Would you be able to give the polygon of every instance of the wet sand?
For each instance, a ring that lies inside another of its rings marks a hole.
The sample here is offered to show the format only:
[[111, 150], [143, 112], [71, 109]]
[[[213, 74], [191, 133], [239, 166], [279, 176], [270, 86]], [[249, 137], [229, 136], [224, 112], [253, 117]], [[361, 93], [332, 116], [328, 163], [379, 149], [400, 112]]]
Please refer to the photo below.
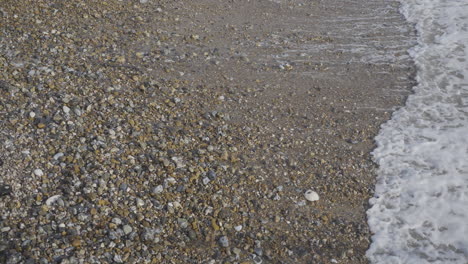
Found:
[[[374, 186], [375, 166], [370, 155], [379, 126], [388, 119], [395, 108], [403, 104], [413, 85], [414, 68], [406, 51], [414, 42], [414, 31], [398, 12], [398, 3], [393, 1], [246, 1], [200, 1], [168, 1], [89, 3], [41, 3], [29, 13], [30, 1], [0, 3], [5, 32], [0, 42], [1, 84], [1, 152], [0, 183], [12, 186], [13, 192], [0, 196], [1, 226], [0, 260], [9, 263], [81, 263], [326, 263], [367, 263], [365, 256], [370, 237], [365, 215]], [[310, 189], [320, 194], [320, 201], [306, 201], [303, 194]], [[54, 74], [47, 73], [41, 66], [51, 68]], [[48, 200], [57, 194], [59, 201]]]

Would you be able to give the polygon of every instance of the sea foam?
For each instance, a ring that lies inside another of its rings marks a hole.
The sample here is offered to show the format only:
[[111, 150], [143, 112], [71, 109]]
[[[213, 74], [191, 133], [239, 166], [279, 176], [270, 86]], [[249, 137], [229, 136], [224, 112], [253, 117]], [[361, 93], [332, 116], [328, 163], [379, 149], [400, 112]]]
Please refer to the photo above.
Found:
[[468, 263], [468, 14], [468, 0], [402, 0], [402, 12], [410, 23], [414, 23], [418, 32], [418, 45], [409, 51], [417, 66], [417, 86], [413, 88], [415, 93], [408, 98], [405, 106], [394, 113], [391, 120], [384, 124], [376, 139], [377, 147], [372, 154], [379, 167], [375, 195], [370, 201], [371, 207], [368, 211], [368, 222], [373, 233], [372, 240], [367, 256], [372, 263]]

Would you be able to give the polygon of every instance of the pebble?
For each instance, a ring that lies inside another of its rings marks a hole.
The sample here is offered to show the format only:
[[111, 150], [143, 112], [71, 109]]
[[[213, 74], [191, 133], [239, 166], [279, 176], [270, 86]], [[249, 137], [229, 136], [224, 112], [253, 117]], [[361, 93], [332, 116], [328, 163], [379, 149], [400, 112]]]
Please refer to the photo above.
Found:
[[65, 155], [63, 154], [65, 153], [58, 152], [60, 153], [55, 154], [53, 158], [54, 160], [58, 160]]
[[261, 257], [255, 254], [252, 254], [252, 260], [253, 260], [255, 264], [262, 264], [263, 261]]
[[52, 205], [56, 202], [61, 198], [61, 195], [55, 195], [50, 197], [45, 201], [47, 202], [45, 202], [47, 206], [51, 206]]
[[117, 225], [121, 225], [122, 224], [122, 220], [119, 218], [114, 218], [112, 219], [112, 223], [113, 223]]
[[145, 203], [142, 199], [138, 198], [137, 197], [136, 202], [137, 206], [142, 207], [146, 204]]
[[157, 185], [159, 186], [154, 187], [152, 191], [154, 194], [159, 194], [163, 192], [164, 191], [164, 187], [161, 185]]
[[118, 263], [122, 263], [125, 261], [123, 261], [121, 256], [117, 254], [115, 254], [113, 259], [114, 261], [114, 262]]
[[3, 196], [10, 195], [12, 191], [12, 189], [10, 185], [0, 185], [0, 197]]
[[210, 181], [211, 180], [207, 177], [204, 177], [203, 180], [202, 179], [204, 185], [207, 185]]
[[69, 114], [69, 113], [71, 109], [69, 107], [65, 106], [63, 106], [63, 111], [65, 114]]
[[35, 169], [34, 171], [34, 175], [38, 176], [39, 177], [43, 176], [44, 174], [42, 170], [40, 169]]
[[318, 201], [319, 199], [319, 195], [315, 191], [309, 190], [307, 191], [306, 191], [304, 195], [306, 199], [306, 200], [311, 201]]
[[130, 234], [133, 230], [131, 226], [129, 225], [124, 225], [123, 228], [123, 230], [126, 235]]
[[120, 190], [126, 192], [128, 188], [128, 185], [125, 183], [121, 183], [119, 187]]
[[209, 171], [208, 172], [208, 178], [211, 180], [215, 180], [217, 176], [216, 172], [215, 172], [211, 170]]
[[156, 237], [157, 231], [157, 230], [149, 228], [145, 228], [143, 232], [142, 233], [142, 239], [145, 241], [154, 241]]
[[221, 238], [220, 236], [219, 243], [222, 247], [229, 247], [229, 241], [227, 237], [226, 236], [222, 236]]

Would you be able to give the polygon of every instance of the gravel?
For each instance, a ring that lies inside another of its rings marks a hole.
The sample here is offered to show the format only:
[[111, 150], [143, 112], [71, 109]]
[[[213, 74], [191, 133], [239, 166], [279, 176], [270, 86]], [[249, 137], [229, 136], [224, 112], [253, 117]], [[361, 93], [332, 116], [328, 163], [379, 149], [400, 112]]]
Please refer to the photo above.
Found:
[[[389, 112], [359, 109], [365, 103], [372, 103], [379, 109], [389, 109], [403, 102], [403, 96], [386, 97], [380, 88], [396, 82], [409, 89], [411, 68], [404, 56], [385, 54], [404, 66], [398, 68], [390, 64], [348, 63], [367, 59], [369, 54], [344, 52], [336, 46], [361, 45], [375, 50], [374, 41], [367, 45], [367, 38], [378, 37], [383, 46], [413, 31], [387, 28], [381, 32], [373, 32], [380, 19], [341, 31], [339, 27], [331, 27], [326, 18], [362, 16], [385, 9], [392, 16], [384, 23], [402, 23], [396, 7], [387, 10], [388, 1], [357, 4], [344, 4], [336, 0], [318, 2], [290, 1], [176, 1], [162, 0], [140, 1], [32, 1], [0, 1], [0, 216], [0, 263], [329, 263], [333, 259], [346, 263], [364, 263], [370, 235], [365, 220], [365, 210], [372, 191], [375, 166], [369, 156], [379, 125], [391, 116]], [[312, 185], [321, 200], [306, 203], [304, 193]], [[322, 52], [309, 47], [321, 47]]]

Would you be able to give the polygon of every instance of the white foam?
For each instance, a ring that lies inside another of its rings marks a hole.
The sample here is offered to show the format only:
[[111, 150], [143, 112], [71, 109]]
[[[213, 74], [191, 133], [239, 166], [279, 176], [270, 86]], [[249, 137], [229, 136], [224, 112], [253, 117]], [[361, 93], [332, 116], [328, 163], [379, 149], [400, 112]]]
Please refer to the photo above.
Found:
[[368, 222], [373, 233], [372, 242], [366, 255], [372, 263], [468, 263], [468, 46], [468, 0], [401, 0], [403, 5], [402, 11], [410, 22], [415, 23], [419, 34], [418, 45], [410, 52], [418, 68], [417, 78], [418, 84], [414, 89], [416, 94], [409, 96], [406, 106], [395, 112], [391, 120], [384, 125], [376, 139], [378, 147], [372, 154], [379, 167], [375, 196], [370, 201], [372, 207], [368, 211]]

